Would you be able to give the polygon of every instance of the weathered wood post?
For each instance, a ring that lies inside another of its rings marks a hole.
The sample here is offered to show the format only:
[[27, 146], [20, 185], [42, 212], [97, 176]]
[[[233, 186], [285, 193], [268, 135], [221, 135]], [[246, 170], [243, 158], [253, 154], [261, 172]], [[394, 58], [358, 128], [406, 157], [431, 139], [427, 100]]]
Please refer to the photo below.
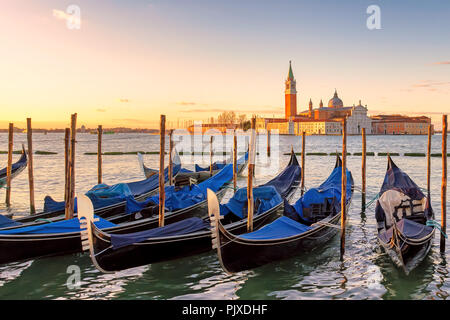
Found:
[[172, 185], [173, 183], [173, 160], [172, 156], [173, 150], [173, 141], [172, 137], [173, 133], [173, 129], [172, 128], [169, 132], [169, 162], [168, 169], [169, 181], [169, 185]]
[[248, 168], [247, 191], [248, 210], [247, 229], [248, 233], [253, 231], [253, 212], [254, 208], [253, 197], [253, 181], [255, 162], [255, 154], [256, 134], [255, 130], [256, 120], [254, 116], [251, 121], [251, 129], [250, 144], [249, 157]]
[[346, 117], [342, 122], [343, 129], [342, 132], [342, 173], [341, 204], [341, 237], [340, 258], [342, 262], [345, 251], [345, 239], [346, 207], [346, 189], [347, 185], [346, 164], [346, 157], [347, 153], [346, 142], [347, 131], [346, 126]]
[[432, 133], [432, 126], [433, 125], [429, 124], [428, 129], [428, 135], [427, 154], [427, 188], [428, 194], [430, 194], [431, 180], [431, 153]]
[[444, 234], [446, 234], [446, 208], [447, 202], [446, 204], [447, 182], [447, 140], [448, 128], [447, 115], [443, 115], [442, 136], [442, 174], [441, 197], [441, 229], [442, 231], [440, 241], [440, 252], [443, 253], [445, 252], [445, 239]]
[[7, 169], [7, 173], [6, 194], [6, 206], [9, 207], [11, 203], [11, 184], [12, 176], [11, 178], [12, 172], [12, 163], [13, 143], [13, 130], [14, 126], [13, 123], [9, 123], [8, 140], [8, 148]]
[[237, 142], [236, 129], [234, 129], [233, 136], [233, 178], [234, 192], [236, 192], [237, 188]]
[[98, 150], [97, 154], [98, 158], [98, 184], [101, 184], [102, 182], [102, 125], [99, 125], [98, 128]]
[[214, 175], [213, 174], [213, 136], [211, 136], [210, 139], [210, 176]]
[[70, 149], [70, 128], [65, 128], [65, 193], [64, 197], [65, 205], [65, 218], [68, 219], [69, 215], [69, 206], [70, 196], [69, 198], [70, 190], [70, 169], [69, 171], [70, 163], [69, 157]]
[[70, 135], [71, 133], [70, 146], [69, 171], [70, 171], [70, 181], [69, 206], [68, 219], [72, 219], [74, 215], [75, 188], [75, 158], [76, 150], [75, 146], [76, 142], [76, 131], [77, 113], [71, 114], [71, 128]]
[[301, 195], [305, 194], [304, 193], [305, 183], [305, 144], [306, 132], [304, 131], [302, 131], [302, 141], [301, 160]]
[[366, 150], [366, 135], [365, 128], [362, 128], [362, 194], [361, 192], [362, 200], [362, 204], [361, 202], [362, 208], [362, 212], [365, 212], [366, 200]]
[[271, 130], [269, 129], [267, 129], [267, 155], [269, 158], [271, 154], [270, 141]]
[[30, 204], [30, 213], [33, 214], [36, 212], [35, 209], [34, 188], [33, 164], [33, 156], [32, 137], [32, 133], [31, 118], [27, 118], [27, 141], [28, 149], [27, 153], [28, 157], [28, 165], [27, 163], [28, 169], [29, 190]]
[[160, 118], [160, 156], [159, 179], [159, 227], [163, 227], [164, 225], [165, 197], [164, 182], [165, 178], [164, 173], [164, 167], [165, 145], [165, 115], [161, 115]]

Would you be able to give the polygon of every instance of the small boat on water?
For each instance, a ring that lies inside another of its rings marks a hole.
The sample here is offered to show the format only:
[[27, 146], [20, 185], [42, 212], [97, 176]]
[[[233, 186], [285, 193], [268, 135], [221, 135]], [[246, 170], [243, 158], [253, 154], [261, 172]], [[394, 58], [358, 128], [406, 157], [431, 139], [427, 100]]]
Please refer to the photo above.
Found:
[[413, 180], [394, 163], [390, 156], [388, 156], [388, 165], [384, 180], [380, 191], [375, 210], [375, 215], [377, 223], [378, 235], [378, 241], [381, 246], [390, 257], [396, 266], [402, 269], [407, 275], [422, 262], [430, 250], [435, 232], [434, 212], [431, 206], [430, 191], [426, 197]]
[[[24, 145], [22, 145], [22, 152], [21, 156], [18, 161], [12, 164], [11, 173], [11, 179], [12, 179], [18, 175], [26, 168], [27, 164], [27, 156]], [[0, 170], [0, 188], [6, 185], [7, 175], [7, 169], [6, 167]]]
[[[0, 264], [42, 257], [74, 253], [82, 251], [80, 235], [80, 223], [78, 218], [51, 222], [47, 221], [43, 223], [23, 224], [13, 221], [15, 225], [0, 230]], [[199, 184], [185, 186], [180, 189], [173, 186], [165, 186], [166, 195], [165, 204], [166, 209], [165, 216], [166, 225], [194, 216], [202, 217], [207, 215], [206, 210], [207, 206], [206, 189], [212, 189], [221, 198], [225, 193], [233, 177], [233, 166], [231, 163], [215, 175]], [[131, 233], [156, 228], [158, 224], [159, 195], [155, 195], [141, 202], [130, 198], [126, 199], [126, 206], [127, 210], [107, 220], [97, 216], [96, 226], [108, 233]], [[238, 160], [238, 173], [247, 165], [248, 153]], [[8, 219], [3, 216], [3, 220]]]
[[[233, 273], [258, 267], [276, 261], [289, 258], [315, 248], [330, 240], [340, 230], [341, 207], [340, 203], [341, 195], [342, 164], [338, 155], [336, 164], [330, 176], [317, 188], [309, 189], [293, 206], [285, 201], [283, 215], [269, 224], [255, 231], [238, 235], [227, 229], [221, 218], [217, 200], [214, 194], [209, 194], [208, 203], [212, 211], [211, 228], [213, 245], [217, 250], [219, 260], [224, 270], [228, 273]], [[346, 195], [347, 211], [353, 194], [353, 180], [351, 172], [347, 170], [347, 191]]]
[[[192, 171], [185, 168], [181, 168], [175, 180], [181, 181], [193, 179], [198, 183], [207, 179], [211, 177], [210, 170], [210, 166], [204, 168], [195, 163], [195, 171]], [[144, 163], [143, 157], [141, 153], [138, 153], [138, 160], [141, 168], [146, 178], [158, 173], [158, 170], [147, 167]], [[232, 163], [229, 159], [228, 161], [213, 162], [213, 174], [217, 173], [221, 169], [228, 163]], [[179, 154], [175, 148], [173, 163], [176, 164], [181, 164], [181, 160]], [[177, 181], [174, 182], [177, 183]]]
[[[91, 259], [96, 267], [103, 272], [112, 272], [125, 269], [194, 255], [212, 250], [210, 224], [210, 217], [201, 218], [197, 217], [182, 220], [173, 224], [136, 233], [111, 234], [106, 230], [100, 230], [93, 222], [92, 206], [88, 198], [84, 198], [84, 211], [80, 211], [80, 218], [85, 217], [84, 223], [81, 224], [84, 242], [83, 247], [90, 250]], [[253, 189], [255, 202], [254, 227], [258, 228], [274, 220], [283, 211], [284, 199], [291, 198], [300, 182], [301, 174], [301, 169], [293, 152], [291, 158], [285, 169], [269, 182]], [[224, 228], [237, 234], [247, 231], [247, 220], [246, 216], [247, 202], [247, 188], [240, 188], [227, 203], [221, 206], [221, 213], [224, 220]], [[216, 194], [208, 188], [208, 198], [212, 192], [217, 199]]]

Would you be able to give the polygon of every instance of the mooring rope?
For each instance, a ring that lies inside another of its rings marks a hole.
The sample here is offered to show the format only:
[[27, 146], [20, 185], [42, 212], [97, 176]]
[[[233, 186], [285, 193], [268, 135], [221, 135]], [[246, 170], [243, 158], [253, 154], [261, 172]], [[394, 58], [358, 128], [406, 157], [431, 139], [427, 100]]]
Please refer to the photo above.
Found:
[[427, 220], [426, 225], [426, 226], [430, 226], [435, 228], [439, 230], [446, 239], [448, 239], [448, 237], [446, 233], [442, 231], [440, 224], [437, 221], [433, 220]]

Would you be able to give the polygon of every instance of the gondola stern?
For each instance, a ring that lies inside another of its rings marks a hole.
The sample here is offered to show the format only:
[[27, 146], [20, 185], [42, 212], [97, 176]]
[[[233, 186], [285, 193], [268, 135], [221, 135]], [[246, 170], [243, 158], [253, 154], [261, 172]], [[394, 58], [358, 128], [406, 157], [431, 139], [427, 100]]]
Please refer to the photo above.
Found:
[[80, 222], [80, 230], [82, 251], [89, 251], [91, 259], [95, 267], [100, 271], [104, 273], [112, 273], [103, 269], [97, 261], [95, 251], [93, 238], [94, 236], [93, 231], [96, 227], [93, 222], [100, 220], [94, 218], [94, 208], [90, 198], [83, 194], [79, 194], [77, 197], [78, 214], [78, 218]]
[[219, 202], [215, 193], [211, 189], [207, 189], [208, 209], [208, 214], [210, 219], [211, 229], [211, 235], [212, 249], [216, 250], [218, 258], [223, 270], [228, 274], [232, 274], [226, 267], [223, 262], [221, 253], [220, 236], [220, 231], [223, 227], [220, 221], [223, 217], [220, 214], [220, 209]]

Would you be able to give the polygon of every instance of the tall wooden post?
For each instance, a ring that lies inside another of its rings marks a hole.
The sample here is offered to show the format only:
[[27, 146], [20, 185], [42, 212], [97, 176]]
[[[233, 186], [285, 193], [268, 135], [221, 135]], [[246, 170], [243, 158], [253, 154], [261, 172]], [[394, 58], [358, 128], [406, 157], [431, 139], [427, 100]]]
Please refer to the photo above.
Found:
[[169, 181], [169, 185], [172, 185], [173, 183], [173, 160], [172, 156], [173, 150], [173, 141], [172, 137], [173, 133], [173, 129], [172, 128], [169, 132], [169, 163], [168, 167]]
[[234, 190], [236, 193], [237, 187], [237, 140], [236, 131], [234, 128], [233, 137], [233, 180]]
[[362, 208], [362, 212], [365, 212], [366, 198], [366, 135], [365, 128], [362, 128], [362, 195], [362, 204], [361, 202]]
[[341, 180], [342, 178], [341, 199], [341, 237], [340, 258], [342, 262], [345, 251], [345, 234], [346, 212], [346, 189], [347, 185], [346, 164], [346, 159], [347, 151], [346, 142], [347, 134], [346, 121], [346, 117], [342, 122], [343, 129], [342, 132], [342, 173]]
[[210, 139], [210, 174], [212, 177], [213, 173], [213, 136], [211, 136]]
[[302, 131], [302, 141], [301, 160], [301, 195], [305, 194], [304, 193], [305, 183], [305, 142], [306, 132], [304, 131]]
[[163, 227], [164, 225], [165, 197], [164, 182], [165, 178], [164, 175], [164, 167], [165, 145], [165, 115], [161, 115], [160, 118], [160, 157], [159, 180], [159, 227]]
[[430, 194], [431, 180], [431, 153], [432, 133], [432, 126], [433, 125], [429, 124], [428, 129], [428, 135], [427, 154], [427, 185], [428, 195]]
[[101, 184], [102, 182], [102, 125], [99, 125], [98, 128], [98, 153], [97, 151], [98, 159], [98, 184]]
[[64, 197], [65, 203], [65, 218], [69, 220], [69, 208], [70, 196], [69, 198], [70, 190], [70, 160], [69, 156], [70, 152], [70, 128], [65, 128], [65, 193]]
[[255, 130], [256, 124], [256, 119], [254, 116], [251, 121], [251, 128], [250, 145], [249, 156], [248, 169], [247, 192], [248, 210], [247, 229], [248, 233], [253, 231], [253, 212], [254, 208], [253, 197], [253, 181], [255, 162], [255, 154], [256, 134]]
[[33, 165], [33, 156], [32, 137], [32, 133], [31, 118], [27, 118], [27, 136], [28, 152], [27, 150], [28, 158], [28, 165], [27, 163], [28, 169], [29, 186], [30, 206], [30, 213], [33, 214], [35, 213], [35, 209], [34, 188]]
[[442, 136], [442, 174], [441, 197], [441, 229], [443, 233], [441, 233], [440, 244], [440, 251], [441, 253], [445, 252], [445, 239], [444, 235], [446, 232], [446, 208], [447, 202], [446, 204], [447, 182], [447, 140], [448, 128], [447, 115], [443, 115]]
[[271, 154], [270, 141], [271, 130], [269, 129], [267, 129], [267, 155], [269, 158]]
[[14, 126], [13, 123], [9, 123], [8, 140], [8, 149], [7, 170], [7, 174], [6, 195], [6, 206], [8, 207], [10, 206], [11, 198], [11, 182], [12, 176], [11, 178], [12, 172], [12, 163], [13, 143], [13, 130]]
[[75, 189], [75, 158], [76, 150], [75, 146], [76, 140], [76, 131], [77, 113], [71, 114], [71, 128], [70, 135], [71, 133], [70, 146], [70, 155], [69, 162], [70, 180], [69, 206], [68, 219], [72, 219], [74, 215], [74, 211]]

